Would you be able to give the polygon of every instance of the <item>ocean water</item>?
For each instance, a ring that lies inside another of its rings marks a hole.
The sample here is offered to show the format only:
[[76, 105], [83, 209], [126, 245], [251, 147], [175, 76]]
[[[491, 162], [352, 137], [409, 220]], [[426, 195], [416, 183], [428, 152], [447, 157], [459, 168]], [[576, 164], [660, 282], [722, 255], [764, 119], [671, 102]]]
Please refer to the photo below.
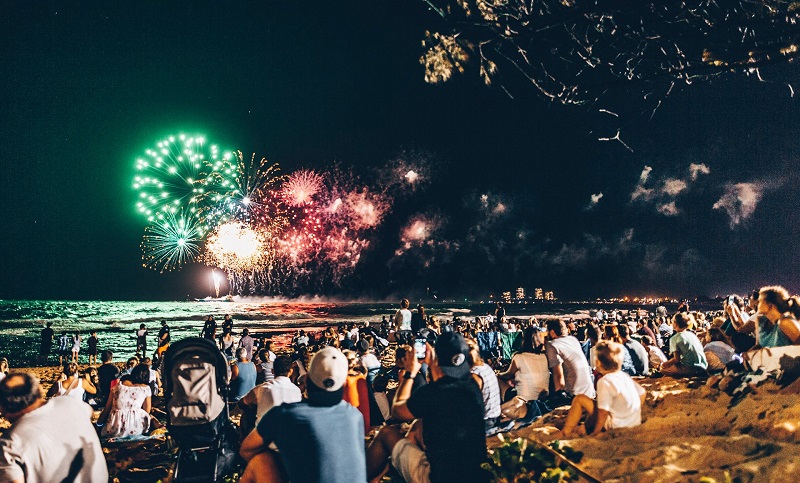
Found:
[[[143, 322], [149, 330], [148, 351], [152, 353], [156, 346], [156, 336], [162, 319], [170, 325], [173, 341], [199, 334], [207, 315], [214, 315], [220, 325], [225, 314], [230, 314], [235, 322], [235, 332], [248, 327], [253, 334], [272, 334], [279, 348], [299, 328], [318, 330], [330, 325], [354, 322], [366, 322], [379, 323], [383, 315], [390, 319], [398, 307], [396, 302], [357, 302], [297, 301], [268, 300], [238, 297], [232, 302], [193, 302], [67, 301], [24, 301], [0, 300], [0, 356], [7, 356], [13, 368], [34, 365], [39, 351], [41, 331], [47, 322], [52, 322], [57, 338], [63, 329], [71, 333], [80, 331], [84, 341], [81, 354], [81, 363], [87, 363], [86, 342], [91, 331], [98, 331], [99, 350], [112, 349], [118, 362], [135, 353], [135, 332]], [[586, 315], [595, 303], [572, 303], [540, 304], [507, 304], [506, 309], [509, 316], [523, 317], [565, 314]], [[471, 302], [434, 302], [425, 304], [428, 315], [450, 318], [454, 316], [472, 317], [493, 312], [494, 305]], [[51, 355], [50, 364], [57, 362], [57, 356]]]

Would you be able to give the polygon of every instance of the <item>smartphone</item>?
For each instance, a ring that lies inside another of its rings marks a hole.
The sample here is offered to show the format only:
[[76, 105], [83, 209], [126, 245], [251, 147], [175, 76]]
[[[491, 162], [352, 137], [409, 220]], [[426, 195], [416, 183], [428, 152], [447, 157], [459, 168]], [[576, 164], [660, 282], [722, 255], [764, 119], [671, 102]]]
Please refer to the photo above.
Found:
[[414, 342], [413, 346], [416, 358], [421, 360], [425, 358], [426, 354], [426, 346], [427, 340], [424, 338], [417, 338]]
[[734, 297], [735, 296], [731, 295], [728, 297], [727, 304], [729, 305], [733, 305], [734, 303]]

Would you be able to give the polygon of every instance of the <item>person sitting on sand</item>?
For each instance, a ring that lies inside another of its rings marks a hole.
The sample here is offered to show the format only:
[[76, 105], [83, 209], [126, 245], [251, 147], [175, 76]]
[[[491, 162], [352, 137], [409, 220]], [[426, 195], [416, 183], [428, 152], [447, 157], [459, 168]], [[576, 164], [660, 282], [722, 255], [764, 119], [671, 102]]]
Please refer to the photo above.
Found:
[[[523, 339], [521, 348], [512, 358], [507, 370], [498, 374], [498, 379], [508, 381], [513, 380], [516, 396], [525, 402], [536, 400], [548, 392], [550, 375], [547, 358], [544, 352], [545, 348], [542, 333], [535, 327], [526, 327], [523, 332]], [[510, 401], [510, 397], [505, 397], [506, 401]]]
[[2, 381], [7, 375], [9, 371], [9, 362], [7, 358], [3, 357], [1, 358], [0, 359], [0, 381]]
[[552, 319], [547, 321], [547, 327], [549, 339], [546, 344], [546, 353], [549, 367], [552, 373], [555, 392], [566, 391], [568, 398], [582, 393], [590, 398], [594, 398], [595, 392], [591, 371], [580, 344], [575, 337], [567, 335], [565, 322], [559, 319]]
[[142, 435], [149, 431], [151, 420], [150, 413], [152, 392], [149, 384], [150, 370], [146, 364], [138, 364], [132, 371], [129, 377], [124, 379], [112, 388], [105, 407], [98, 419], [97, 425], [103, 425], [101, 435], [106, 438], [128, 437]]
[[655, 371], [659, 369], [662, 363], [666, 362], [668, 359], [661, 349], [657, 345], [650, 336], [646, 335], [642, 337], [642, 344], [648, 352], [649, 365], [651, 369]]
[[247, 394], [251, 390], [255, 387], [257, 377], [255, 364], [247, 359], [247, 352], [245, 348], [239, 348], [236, 352], [236, 359], [232, 361], [231, 368], [230, 397], [231, 402], [236, 402]]
[[[471, 378], [468, 360], [470, 349], [462, 335], [454, 332], [447, 332], [436, 339], [435, 348], [427, 344], [424, 361], [417, 360], [414, 350], [406, 351], [404, 363], [406, 371], [396, 392], [392, 412], [395, 418], [402, 421], [417, 420], [406, 435], [396, 426], [384, 426], [367, 448], [367, 474], [372, 482], [388, 471], [389, 460], [407, 482], [466, 482], [473, 483], [489, 481], [481, 466], [486, 458], [486, 443], [483, 400], [480, 390]], [[412, 393], [413, 379], [419, 372], [423, 362], [428, 364], [433, 381]]]
[[[307, 388], [307, 400], [274, 407], [264, 415], [254, 431], [250, 432], [241, 445], [240, 454], [247, 464], [239, 483], [294, 481], [310, 483], [322, 482], [331, 483], [362, 483], [367, 482], [364, 445], [363, 419], [358, 410], [342, 400], [348, 369], [348, 363], [343, 353], [336, 348], [326, 347], [315, 354], [308, 367]], [[278, 449], [278, 454], [269, 449], [273, 442]]]
[[84, 402], [84, 397], [86, 393], [94, 395], [97, 391], [97, 389], [91, 380], [88, 371], [82, 379], [78, 371], [78, 365], [73, 362], [64, 365], [62, 376], [59, 381], [53, 384], [47, 394], [48, 397], [61, 396], [68, 396]]
[[109, 395], [112, 382], [119, 376], [119, 370], [113, 362], [113, 352], [110, 350], [105, 350], [101, 352], [101, 359], [102, 363], [98, 369], [99, 386], [98, 389], [102, 398], [106, 398]]
[[597, 397], [596, 401], [584, 395], [578, 395], [573, 399], [562, 432], [565, 439], [577, 436], [576, 429], [583, 414], [587, 415], [585, 426], [586, 434], [595, 435], [602, 431], [617, 428], [637, 426], [641, 424], [641, 408], [644, 403], [646, 391], [627, 374], [621, 370], [624, 354], [627, 350], [623, 345], [610, 341], [600, 341], [597, 347], [597, 370], [604, 375], [597, 383]]
[[629, 325], [621, 324], [618, 328], [620, 337], [624, 346], [625, 346], [630, 355], [637, 375], [642, 376], [649, 375], [650, 372], [649, 357], [647, 349], [639, 342], [629, 337], [630, 329]]
[[109, 480], [105, 457], [98, 437], [91, 423], [92, 410], [89, 406], [69, 397], [53, 398], [45, 403], [38, 378], [28, 373], [11, 373], [0, 384], [0, 412], [11, 424], [11, 428], [5, 429], [0, 439], [0, 481], [13, 483], [34, 482], [105, 482]]
[[675, 332], [669, 340], [669, 351], [673, 358], [661, 365], [661, 372], [666, 375], [675, 376], [688, 376], [705, 374], [708, 364], [704, 354], [702, 345], [696, 335], [687, 328], [694, 322], [693, 316], [687, 312], [678, 312], [673, 317], [672, 321]]
[[703, 348], [708, 365], [707, 370], [709, 373], [722, 372], [727, 364], [736, 358], [735, 349], [729, 345], [728, 340], [723, 331], [717, 327], [712, 327], [706, 333], [705, 338], [705, 344]]
[[510, 429], [509, 425], [500, 425], [501, 413], [501, 399], [498, 379], [492, 367], [485, 363], [481, 357], [477, 342], [473, 339], [465, 339], [470, 349], [468, 360], [470, 367], [471, 376], [478, 386], [482, 394], [484, 410], [484, 418], [485, 428], [487, 435], [496, 434], [498, 431]]
[[765, 286], [759, 290], [757, 313], [748, 319], [735, 305], [730, 309], [731, 321], [738, 332], [755, 332], [756, 348], [765, 348], [786, 346], [800, 343], [800, 324], [797, 320], [800, 315], [800, 297], [791, 297], [786, 289], [780, 286]]
[[292, 371], [292, 360], [287, 356], [277, 356], [273, 366], [275, 375], [273, 379], [262, 384], [257, 385], [238, 402], [239, 407], [248, 415], [251, 422], [248, 429], [252, 429], [270, 409], [281, 404], [298, 402], [302, 400], [302, 394], [299, 388], [291, 382], [289, 376]]
[[342, 399], [357, 408], [362, 415], [365, 427], [365, 432], [369, 430], [371, 426], [370, 417], [370, 404], [368, 384], [365, 374], [366, 372], [361, 363], [356, 352], [349, 350], [344, 350], [343, 353], [347, 359], [348, 363], [348, 372]]

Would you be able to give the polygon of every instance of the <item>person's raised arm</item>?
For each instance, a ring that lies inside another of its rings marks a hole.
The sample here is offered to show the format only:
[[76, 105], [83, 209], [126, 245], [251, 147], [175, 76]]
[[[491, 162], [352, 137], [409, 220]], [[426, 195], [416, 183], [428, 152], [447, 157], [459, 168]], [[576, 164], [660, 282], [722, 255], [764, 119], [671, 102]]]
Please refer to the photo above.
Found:
[[726, 310], [734, 327], [738, 332], [749, 333], [755, 331], [756, 327], [754, 317], [746, 316], [736, 304], [727, 304]]
[[84, 390], [88, 393], [93, 395], [97, 393], [97, 390], [95, 386], [90, 379], [90, 375], [87, 373], [82, 380], [82, 385]]
[[[416, 419], [407, 406], [407, 402], [411, 395], [413, 387], [414, 379], [421, 369], [421, 362], [416, 358], [414, 349], [407, 350], [403, 360], [404, 364], [405, 372], [401, 378], [400, 384], [396, 391], [392, 409], [392, 416], [397, 419], [405, 421], [410, 421]], [[432, 349], [429, 344], [426, 344], [426, 354], [425, 361], [428, 362], [431, 360]]]

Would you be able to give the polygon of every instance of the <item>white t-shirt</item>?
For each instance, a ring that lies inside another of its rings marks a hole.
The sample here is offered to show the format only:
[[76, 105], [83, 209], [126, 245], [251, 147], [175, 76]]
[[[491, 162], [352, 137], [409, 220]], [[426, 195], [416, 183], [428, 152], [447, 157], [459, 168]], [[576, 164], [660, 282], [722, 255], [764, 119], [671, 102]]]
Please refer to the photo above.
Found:
[[412, 313], [407, 309], [399, 309], [394, 318], [396, 330], [406, 330], [410, 331], [411, 327]]
[[300, 402], [302, 398], [302, 394], [299, 388], [286, 376], [279, 376], [274, 379], [257, 386], [254, 389], [257, 402], [256, 423], [273, 407], [286, 403]]
[[364, 369], [368, 371], [375, 368], [381, 368], [381, 363], [373, 352], [368, 352], [360, 357], [361, 363]]
[[621, 371], [617, 371], [603, 376], [597, 383], [597, 408], [609, 411], [609, 419], [606, 425], [606, 429], [637, 426], [641, 424], [641, 395], [645, 393], [644, 389], [633, 381], [629, 375]]
[[63, 481], [68, 478], [71, 464], [81, 452], [84, 464], [70, 481], [83, 482], [108, 482], [108, 473], [105, 459], [100, 442], [91, 422], [92, 409], [89, 405], [69, 397], [57, 397], [51, 399], [41, 407], [21, 417], [0, 439], [0, 481], [24, 480], [28, 483], [46, 483]]

